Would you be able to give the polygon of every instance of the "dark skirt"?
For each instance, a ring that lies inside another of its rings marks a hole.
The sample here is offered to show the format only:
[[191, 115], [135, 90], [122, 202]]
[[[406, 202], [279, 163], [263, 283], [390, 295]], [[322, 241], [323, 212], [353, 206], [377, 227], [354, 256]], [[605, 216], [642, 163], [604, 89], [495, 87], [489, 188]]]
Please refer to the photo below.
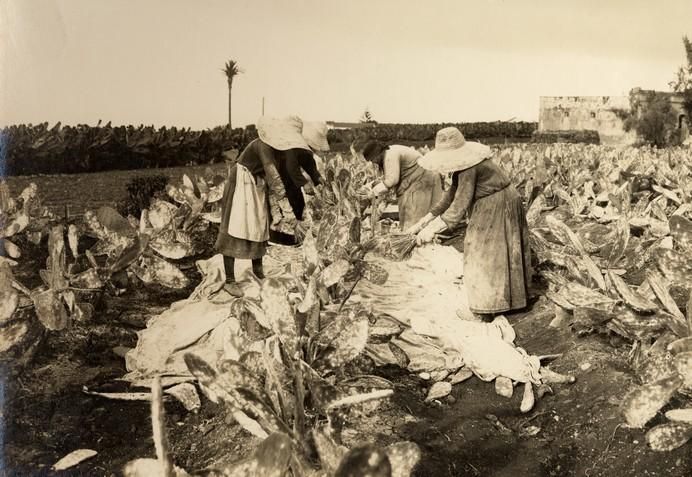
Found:
[[232, 164], [229, 169], [228, 180], [225, 187], [222, 202], [222, 219], [219, 227], [219, 231], [215, 245], [215, 249], [223, 255], [239, 259], [254, 259], [263, 257], [266, 253], [267, 246], [267, 242], [255, 242], [234, 237], [228, 234], [228, 227], [233, 197], [235, 190], [237, 168], [236, 164]]
[[500, 313], [525, 308], [528, 303], [528, 291], [531, 278], [531, 265], [528, 227], [521, 198], [514, 187], [510, 185], [504, 189], [477, 201], [472, 209], [464, 242], [464, 285], [467, 291], [470, 310], [475, 313], [484, 314]]

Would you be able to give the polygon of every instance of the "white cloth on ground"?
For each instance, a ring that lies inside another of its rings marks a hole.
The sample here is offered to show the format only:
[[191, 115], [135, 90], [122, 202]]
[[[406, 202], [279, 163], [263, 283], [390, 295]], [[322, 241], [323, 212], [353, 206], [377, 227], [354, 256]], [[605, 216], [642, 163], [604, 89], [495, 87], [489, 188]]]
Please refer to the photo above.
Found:
[[[138, 332], [138, 341], [136, 347], [128, 352], [125, 359], [128, 372], [122, 379], [132, 382], [150, 378], [157, 374], [168, 376], [186, 376], [193, 380], [183, 360], [183, 354], [193, 352], [214, 365], [220, 359], [238, 359], [240, 353], [247, 350], [249, 344], [240, 338], [238, 319], [230, 314], [230, 302], [232, 297], [222, 289], [225, 279], [222, 255], [218, 254], [206, 260], [197, 261], [197, 266], [203, 277], [201, 282], [188, 298], [174, 303], [165, 311], [149, 320], [145, 329]], [[265, 270], [268, 276], [278, 273], [286, 262], [299, 260], [300, 251], [294, 247], [271, 246], [264, 260]], [[251, 262], [236, 260], [236, 276], [241, 277], [243, 269], [251, 269]], [[252, 297], [257, 291], [248, 289], [257, 286], [254, 282], [242, 282], [238, 283]]]

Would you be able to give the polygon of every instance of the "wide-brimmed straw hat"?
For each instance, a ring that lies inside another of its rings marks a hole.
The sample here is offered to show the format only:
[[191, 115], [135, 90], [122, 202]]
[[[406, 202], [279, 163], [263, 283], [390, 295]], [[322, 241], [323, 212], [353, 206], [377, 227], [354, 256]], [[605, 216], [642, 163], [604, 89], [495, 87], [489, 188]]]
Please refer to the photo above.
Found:
[[418, 160], [418, 164], [425, 169], [444, 174], [464, 170], [474, 166], [491, 156], [491, 148], [480, 143], [466, 141], [463, 135], [457, 127], [448, 127], [438, 131], [436, 135], [435, 148]]
[[278, 118], [263, 116], [258, 119], [256, 126], [260, 140], [261, 140], [276, 150], [283, 151], [296, 148], [310, 151], [311, 149], [302, 134], [303, 126], [302, 120], [296, 116], [292, 116], [284, 118]]
[[323, 122], [312, 122], [304, 121], [303, 126], [302, 135], [308, 144], [314, 151], [325, 152], [331, 150], [327, 139], [327, 124]]

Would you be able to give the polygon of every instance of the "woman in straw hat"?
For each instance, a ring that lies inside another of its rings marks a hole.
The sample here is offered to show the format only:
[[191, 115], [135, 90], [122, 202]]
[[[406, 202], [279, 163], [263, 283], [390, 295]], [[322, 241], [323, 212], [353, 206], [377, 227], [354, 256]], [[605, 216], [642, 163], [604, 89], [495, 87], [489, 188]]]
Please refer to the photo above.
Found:
[[[323, 162], [317, 153], [329, 152], [330, 148], [327, 138], [327, 125], [323, 122], [303, 122], [302, 135], [311, 150], [295, 149], [288, 152], [289, 155], [294, 155], [297, 162], [302, 170], [300, 176], [294, 173], [293, 180], [286, 184], [287, 199], [293, 209], [297, 212], [296, 217], [303, 217], [306, 205], [304, 193], [309, 194], [314, 194], [314, 189], [322, 186], [322, 178], [317, 165]], [[305, 221], [301, 219], [297, 222], [293, 232], [296, 240], [301, 242], [306, 231]]]
[[407, 232], [416, 233], [418, 245], [433, 241], [435, 234], [458, 225], [467, 213], [469, 219], [464, 244], [464, 281], [471, 311], [478, 315], [493, 315], [526, 307], [531, 276], [529, 238], [525, 213], [521, 198], [504, 172], [492, 161], [490, 148], [480, 143], [466, 141], [458, 128], [450, 127], [437, 132], [435, 149], [419, 160], [419, 164], [426, 169], [443, 174], [453, 173], [451, 187], [429, 213]]
[[319, 152], [328, 152], [330, 148], [327, 137], [328, 129], [326, 123], [322, 122], [312, 121], [311, 122], [305, 121], [303, 125], [302, 135], [309, 146], [314, 152], [315, 154]]
[[362, 146], [362, 153], [365, 159], [375, 164], [384, 174], [383, 180], [375, 185], [371, 190], [372, 197], [386, 193], [390, 188], [395, 190], [398, 204], [400, 229], [404, 230], [415, 224], [430, 211], [433, 205], [442, 198], [442, 178], [440, 174], [426, 170], [418, 165], [417, 161], [421, 158], [421, 154], [414, 148], [401, 145], [389, 145], [377, 140], [369, 140]]
[[286, 198], [295, 216], [298, 220], [295, 226], [281, 227], [282, 226], [271, 227], [275, 230], [294, 235], [297, 240], [301, 240], [305, 232], [303, 224], [303, 220], [306, 204], [303, 192], [311, 192], [310, 182], [314, 187], [321, 187], [322, 179], [317, 166], [317, 160], [321, 161], [316, 152], [327, 152], [330, 148], [327, 138], [327, 128], [326, 123], [318, 122], [302, 122], [302, 136], [310, 149], [297, 148], [286, 151], [280, 151], [277, 156], [279, 163], [288, 165], [286, 172], [282, 177], [290, 176], [292, 180], [283, 182], [286, 188]]
[[[315, 167], [310, 147], [302, 134], [303, 124], [299, 118], [293, 117], [282, 119], [263, 117], [257, 121], [258, 138], [247, 145], [235, 162], [231, 163], [222, 201], [222, 218], [215, 246], [216, 250], [224, 255], [227, 289], [232, 295], [241, 296], [242, 292], [235, 282], [234, 267], [236, 259], [251, 259], [253, 273], [260, 279], [264, 277], [262, 263], [268, 243], [270, 226], [278, 227], [282, 221], [302, 221], [304, 204], [301, 188], [307, 181], [303, 175], [303, 166], [310, 173], [312, 180], [319, 183], [320, 179]], [[282, 207], [287, 201], [291, 207]]]

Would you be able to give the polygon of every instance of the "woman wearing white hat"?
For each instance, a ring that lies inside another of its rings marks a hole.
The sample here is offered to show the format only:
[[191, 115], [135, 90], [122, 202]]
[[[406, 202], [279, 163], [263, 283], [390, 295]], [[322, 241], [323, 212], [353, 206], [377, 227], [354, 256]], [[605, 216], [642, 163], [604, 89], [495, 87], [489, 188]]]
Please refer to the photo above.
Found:
[[317, 121], [305, 121], [303, 124], [302, 134], [305, 140], [311, 149], [316, 152], [328, 152], [330, 148], [327, 138], [328, 129], [326, 123]]
[[399, 225], [402, 230], [406, 230], [427, 214], [433, 205], [439, 201], [443, 192], [441, 175], [427, 170], [419, 166], [417, 162], [421, 155], [417, 150], [411, 147], [400, 145], [389, 145], [377, 140], [369, 140], [362, 146], [362, 153], [365, 159], [376, 165], [384, 174], [383, 180], [377, 183], [371, 190], [372, 196], [382, 195], [392, 188], [396, 192], [399, 214]]
[[[283, 119], [263, 117], [257, 121], [258, 138], [251, 142], [242, 152], [235, 163], [231, 163], [222, 203], [222, 218], [215, 247], [224, 257], [227, 287], [230, 293], [239, 296], [243, 294], [235, 282], [234, 269], [235, 259], [251, 259], [253, 271], [258, 278], [263, 278], [262, 258], [265, 254], [269, 237], [270, 222], [274, 227], [287, 218], [299, 221], [303, 219], [304, 201], [300, 189], [306, 180], [302, 172], [306, 158], [298, 152], [304, 151], [312, 157], [312, 151], [302, 133], [303, 123], [297, 116]], [[308, 164], [307, 168], [313, 180], [319, 182], [319, 173]], [[282, 203], [287, 199], [292, 210], [280, 209], [275, 204]]]
[[318, 188], [322, 186], [322, 178], [317, 165], [323, 161], [316, 153], [321, 152], [328, 152], [330, 148], [327, 138], [327, 125], [323, 122], [303, 122], [302, 135], [311, 150], [295, 149], [280, 153], [281, 157], [287, 156], [286, 163], [296, 162], [302, 171], [295, 169], [291, 175], [292, 181], [284, 181], [288, 201], [294, 211], [296, 217], [302, 217], [291, 232], [297, 241], [302, 241], [306, 231], [302, 219], [306, 205], [303, 193], [314, 194], [313, 187]]
[[286, 197], [299, 222], [292, 232], [299, 241], [305, 232], [301, 224], [304, 210], [306, 205], [303, 191], [310, 192], [309, 181], [316, 187], [322, 186], [322, 179], [316, 163], [321, 160], [316, 152], [327, 152], [330, 148], [327, 138], [327, 127], [325, 122], [302, 122], [302, 136], [310, 149], [296, 148], [285, 151], [280, 151], [278, 155], [279, 163], [287, 165], [286, 174], [282, 174], [282, 178], [290, 176], [290, 181], [283, 181], [286, 188]]
[[471, 311], [478, 315], [492, 315], [526, 307], [531, 276], [529, 236], [525, 213], [521, 198], [504, 172], [492, 161], [490, 148], [480, 143], [466, 141], [458, 128], [450, 127], [437, 132], [435, 149], [419, 160], [421, 167], [444, 174], [452, 173], [452, 185], [441, 200], [431, 209], [430, 213], [409, 229], [408, 233], [417, 233], [417, 241], [419, 245], [432, 241], [436, 234], [459, 224], [467, 213], [469, 218], [464, 244], [464, 281]]

